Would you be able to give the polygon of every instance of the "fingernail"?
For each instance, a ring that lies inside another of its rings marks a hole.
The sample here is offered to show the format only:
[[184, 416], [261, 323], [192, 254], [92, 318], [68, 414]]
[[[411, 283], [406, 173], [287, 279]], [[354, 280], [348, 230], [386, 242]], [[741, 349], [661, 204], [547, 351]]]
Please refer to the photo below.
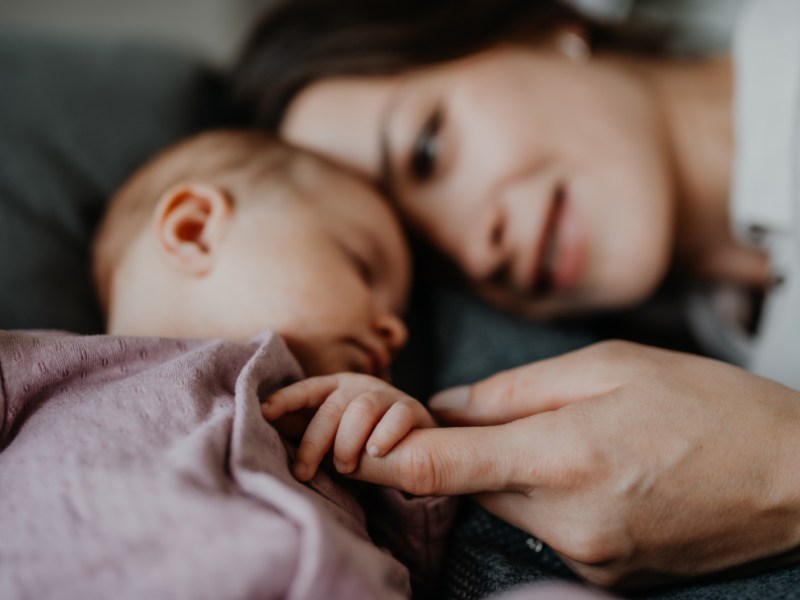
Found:
[[296, 462], [294, 466], [294, 471], [295, 475], [298, 479], [302, 479], [306, 478], [308, 471], [308, 466], [303, 462]]
[[369, 456], [374, 457], [378, 457], [380, 454], [380, 450], [378, 446], [374, 444], [370, 444], [367, 448], [367, 452]]
[[430, 409], [438, 411], [449, 411], [462, 409], [466, 407], [468, 403], [470, 395], [470, 387], [465, 385], [452, 388], [445, 390], [434, 395], [429, 401], [428, 406]]
[[334, 465], [337, 471], [341, 473], [348, 473], [353, 470], [351, 466], [347, 463], [340, 461], [334, 460]]

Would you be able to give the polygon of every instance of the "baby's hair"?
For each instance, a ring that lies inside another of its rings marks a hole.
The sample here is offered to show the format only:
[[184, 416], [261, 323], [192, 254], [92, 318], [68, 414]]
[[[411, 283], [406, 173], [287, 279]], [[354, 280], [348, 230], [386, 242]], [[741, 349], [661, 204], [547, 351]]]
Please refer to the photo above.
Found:
[[256, 185], [272, 179], [277, 185], [286, 174], [288, 163], [301, 153], [266, 133], [250, 130], [214, 130], [190, 137], [161, 151], [136, 171], [112, 197], [95, 235], [92, 251], [93, 276], [101, 308], [107, 310], [111, 278], [114, 270], [137, 237], [152, 220], [157, 202], [168, 189], [183, 182], [203, 182], [213, 184], [223, 189], [240, 202], [248, 202], [257, 196], [262, 200], [264, 195], [252, 193]]

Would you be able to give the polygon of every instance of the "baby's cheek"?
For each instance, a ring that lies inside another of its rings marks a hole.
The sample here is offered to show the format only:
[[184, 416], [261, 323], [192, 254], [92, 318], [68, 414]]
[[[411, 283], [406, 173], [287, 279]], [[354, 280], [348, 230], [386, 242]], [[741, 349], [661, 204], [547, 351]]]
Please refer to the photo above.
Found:
[[293, 356], [297, 359], [306, 377], [325, 374], [329, 373], [325, 366], [326, 361], [322, 352], [324, 346], [318, 343], [318, 341], [288, 329], [284, 329], [277, 331], [284, 340]]
[[321, 340], [314, 346], [309, 362], [309, 369], [313, 369], [313, 372], [306, 370], [306, 366], [301, 364], [308, 376], [328, 375], [345, 372], [352, 372], [357, 370], [354, 354], [355, 350], [344, 341]]

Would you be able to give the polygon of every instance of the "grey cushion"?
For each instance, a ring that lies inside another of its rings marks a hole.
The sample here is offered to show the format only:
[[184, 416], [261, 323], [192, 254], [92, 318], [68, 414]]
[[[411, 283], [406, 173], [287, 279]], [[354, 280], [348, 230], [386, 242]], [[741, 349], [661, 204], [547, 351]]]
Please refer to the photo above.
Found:
[[0, 97], [0, 328], [54, 328], [86, 333], [102, 330], [89, 276], [88, 248], [93, 229], [109, 194], [135, 166], [159, 147], [210, 122], [216, 107], [215, 78], [196, 60], [169, 49], [111, 39], [91, 40], [51, 37], [0, 29], [0, 69], [3, 93]]

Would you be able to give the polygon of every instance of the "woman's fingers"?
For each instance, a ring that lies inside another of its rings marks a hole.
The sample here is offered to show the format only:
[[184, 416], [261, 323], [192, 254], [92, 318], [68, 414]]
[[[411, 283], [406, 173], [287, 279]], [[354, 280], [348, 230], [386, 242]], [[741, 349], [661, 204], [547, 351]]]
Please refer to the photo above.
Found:
[[546, 431], [550, 420], [547, 415], [540, 415], [505, 425], [478, 427], [414, 429], [407, 434], [383, 457], [374, 457], [367, 454], [362, 455], [358, 466], [351, 476], [357, 479], [397, 488], [414, 495], [440, 495], [465, 494], [486, 491], [528, 491], [538, 476], [549, 476], [545, 468], [552, 463], [551, 455], [557, 451], [551, 443], [558, 434]]
[[616, 341], [600, 343], [557, 357], [536, 362], [503, 372], [471, 385], [454, 388], [436, 394], [427, 405], [441, 419], [454, 424], [477, 425], [505, 423], [523, 417], [560, 408], [570, 403], [605, 394], [622, 384], [630, 377], [632, 362], [640, 352], [642, 347], [632, 343]]
[[679, 577], [708, 574], [721, 568], [777, 556], [800, 546], [798, 486], [794, 473], [800, 446], [800, 393], [718, 361], [630, 344], [603, 344], [544, 363], [553, 369], [526, 368], [474, 385], [470, 399], [479, 421], [492, 406], [505, 418], [522, 417], [501, 425], [410, 430], [384, 457], [362, 454], [352, 477], [422, 495], [480, 493], [480, 501], [495, 514], [540, 538], [562, 556], [576, 572], [598, 586], [632, 585], [656, 573]]

